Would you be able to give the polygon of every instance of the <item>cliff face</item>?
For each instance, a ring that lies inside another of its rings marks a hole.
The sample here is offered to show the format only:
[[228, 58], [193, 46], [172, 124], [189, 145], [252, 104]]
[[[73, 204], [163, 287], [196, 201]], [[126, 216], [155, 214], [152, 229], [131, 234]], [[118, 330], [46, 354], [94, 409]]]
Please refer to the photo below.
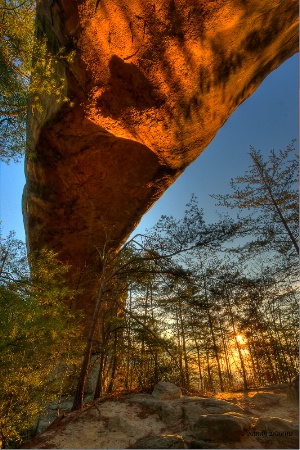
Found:
[[88, 267], [93, 273], [98, 265], [95, 247], [103, 245], [107, 229], [116, 246], [127, 238], [143, 215], [184, 170], [206, 147], [231, 114], [259, 85], [266, 76], [298, 50], [298, 2], [294, 0], [217, 0], [213, 1], [201, 0], [97, 0], [44, 0], [38, 3], [37, 22], [40, 30], [45, 33], [54, 54], [63, 46], [67, 51], [75, 50], [74, 61], [61, 60], [57, 66], [57, 75], [65, 79], [63, 93], [71, 100], [67, 103], [54, 102], [51, 95], [43, 97], [43, 112], [30, 115], [28, 125], [29, 143], [36, 156], [26, 162], [27, 182], [23, 199], [23, 207], [28, 244], [30, 251], [46, 245], [59, 252], [62, 260], [70, 263], [74, 268], [74, 274]]

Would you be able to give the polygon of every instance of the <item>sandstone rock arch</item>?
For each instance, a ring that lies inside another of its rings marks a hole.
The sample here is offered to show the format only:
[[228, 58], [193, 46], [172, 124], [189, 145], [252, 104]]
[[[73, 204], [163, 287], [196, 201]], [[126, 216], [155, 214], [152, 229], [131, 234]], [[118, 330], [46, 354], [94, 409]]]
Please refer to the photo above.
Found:
[[67, 103], [55, 102], [52, 95], [43, 96], [43, 112], [31, 114], [28, 121], [28, 140], [30, 149], [37, 155], [34, 159], [27, 159], [26, 172], [27, 181], [23, 198], [23, 211], [29, 251], [47, 245], [59, 252], [61, 259], [73, 265], [75, 277], [86, 267], [92, 272], [97, 270], [97, 253], [94, 247], [102, 244], [104, 225], [110, 229], [116, 246], [128, 237], [143, 215], [184, 170], [202, 152], [238, 105], [251, 95], [267, 75], [298, 50], [298, 2], [294, 0], [213, 0], [77, 0], [44, 0], [37, 5], [37, 21], [39, 29], [47, 36], [50, 47], [55, 54], [62, 46], [68, 51], [75, 50], [76, 55], [72, 62], [61, 61], [57, 66], [57, 77], [64, 77], [64, 94], [71, 100]]

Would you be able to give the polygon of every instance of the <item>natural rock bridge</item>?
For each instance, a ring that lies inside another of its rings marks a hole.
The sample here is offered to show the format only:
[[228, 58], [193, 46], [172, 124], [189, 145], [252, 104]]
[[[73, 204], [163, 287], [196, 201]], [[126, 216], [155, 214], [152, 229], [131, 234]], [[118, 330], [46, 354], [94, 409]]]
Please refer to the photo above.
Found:
[[23, 199], [23, 208], [28, 245], [30, 250], [47, 245], [60, 253], [60, 258], [74, 266], [74, 274], [81, 273], [84, 267], [93, 271], [97, 265], [96, 246], [100, 246], [104, 239], [104, 227], [109, 229], [117, 246], [128, 237], [144, 214], [185, 169], [191, 163], [199, 156], [238, 105], [253, 93], [266, 76], [298, 50], [298, 1], [294, 0], [79, 0], [44, 0], [37, 5], [37, 26], [46, 36], [54, 55], [62, 47], [75, 53], [74, 61], [61, 59], [56, 69], [57, 77], [65, 80], [62, 94], [71, 100], [65, 104], [49, 94], [43, 97], [43, 112], [31, 114], [28, 125], [29, 145], [37, 157], [27, 160], [26, 167], [27, 182]]

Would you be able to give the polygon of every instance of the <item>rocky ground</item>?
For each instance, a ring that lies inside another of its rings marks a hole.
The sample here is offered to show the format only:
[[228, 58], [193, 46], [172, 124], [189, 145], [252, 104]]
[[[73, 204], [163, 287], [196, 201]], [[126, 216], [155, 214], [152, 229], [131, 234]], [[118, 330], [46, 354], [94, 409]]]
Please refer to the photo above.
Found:
[[232, 393], [224, 393], [209, 397], [181, 395], [180, 389], [170, 383], [158, 383], [151, 394], [130, 394], [104, 398], [87, 406], [81, 412], [67, 412], [57, 420], [40, 436], [23, 448], [55, 448], [92, 449], [101, 448], [105, 449], [146, 448], [211, 448], [230, 449], [299, 448], [298, 406], [288, 387], [277, 387], [252, 391]]

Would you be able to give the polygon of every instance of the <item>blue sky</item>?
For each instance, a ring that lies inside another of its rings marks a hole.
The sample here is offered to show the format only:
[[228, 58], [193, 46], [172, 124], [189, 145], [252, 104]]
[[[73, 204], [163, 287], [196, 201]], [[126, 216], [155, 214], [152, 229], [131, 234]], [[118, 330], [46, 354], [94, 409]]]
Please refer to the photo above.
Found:
[[[185, 207], [194, 192], [198, 198], [199, 204], [204, 210], [204, 217], [208, 223], [217, 220], [215, 201], [208, 194], [220, 194], [229, 192], [230, 179], [242, 174], [252, 164], [248, 153], [251, 145], [256, 149], [268, 154], [271, 149], [285, 148], [294, 138], [298, 139], [298, 53], [287, 61], [275, 71], [269, 75], [251, 97], [242, 103], [219, 131], [211, 143], [193, 164], [189, 166], [181, 176], [166, 192], [143, 218], [134, 233], [142, 233], [156, 223], [162, 214], [171, 215], [180, 218], [183, 214]], [[219, 211], [225, 212], [225, 208], [219, 208]]]
[[[272, 149], [285, 148], [294, 138], [298, 138], [298, 55], [295, 55], [267, 77], [262, 84], [251, 97], [238, 107], [234, 114], [230, 117], [211, 143], [199, 157], [168, 190], [143, 218], [135, 232], [142, 233], [156, 223], [162, 214], [172, 215], [178, 218], [182, 216], [186, 204], [194, 193], [198, 198], [200, 206], [204, 208], [206, 222], [213, 222], [216, 218], [214, 200], [210, 198], [209, 194], [228, 193], [230, 179], [242, 174], [250, 164], [248, 152], [251, 145], [267, 154]], [[23, 161], [19, 164], [1, 165], [0, 189], [0, 208], [3, 236], [7, 235], [10, 230], [15, 230], [18, 238], [24, 240], [25, 238], [21, 208], [21, 200], [23, 188], [25, 182]]]

